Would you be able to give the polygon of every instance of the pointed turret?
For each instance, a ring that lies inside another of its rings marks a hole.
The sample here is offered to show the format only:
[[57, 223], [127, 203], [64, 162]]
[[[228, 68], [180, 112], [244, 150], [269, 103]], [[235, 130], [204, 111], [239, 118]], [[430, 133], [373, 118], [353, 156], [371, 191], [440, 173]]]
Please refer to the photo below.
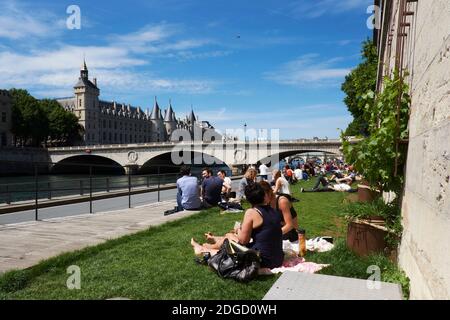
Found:
[[169, 102], [169, 106], [165, 114], [164, 121], [167, 122], [176, 121], [172, 106], [170, 100]]
[[83, 64], [80, 71], [80, 75], [82, 79], [86, 79], [87, 81], [88, 77], [88, 70], [85, 59], [84, 58]]
[[152, 133], [153, 134], [152, 141], [160, 142], [161, 141], [165, 141], [166, 139], [167, 133], [166, 135], [166, 130], [160, 108], [155, 97], [155, 102], [150, 118], [152, 125], [154, 129]]
[[165, 126], [166, 130], [167, 136], [170, 140], [173, 130], [174, 132], [177, 128], [177, 122], [175, 116], [175, 112], [174, 114], [173, 109], [171, 104], [171, 100], [169, 100], [169, 106], [165, 114], [164, 121]]
[[156, 96], [155, 98], [155, 102], [150, 118], [152, 120], [162, 120], [161, 111], [156, 99]]
[[196, 119], [196, 117], [192, 108], [191, 106], [191, 112], [188, 117], [188, 120], [190, 123], [191, 124], [195, 123]]

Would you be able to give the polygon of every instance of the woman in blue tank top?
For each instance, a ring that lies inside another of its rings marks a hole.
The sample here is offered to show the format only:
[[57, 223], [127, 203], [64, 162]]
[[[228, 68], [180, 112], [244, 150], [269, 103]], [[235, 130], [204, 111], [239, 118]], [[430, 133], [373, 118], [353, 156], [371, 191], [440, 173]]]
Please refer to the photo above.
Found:
[[252, 204], [252, 208], [246, 211], [240, 228], [233, 233], [228, 234], [223, 237], [215, 237], [209, 233], [205, 234], [209, 240], [213, 240], [213, 243], [208, 243], [201, 245], [191, 238], [191, 244], [196, 255], [200, 256], [205, 253], [216, 254], [220, 248], [225, 238], [233, 241], [237, 241], [241, 244], [260, 252], [261, 264], [261, 268], [273, 268], [280, 267], [283, 261], [284, 255], [282, 248], [282, 216], [277, 210], [266, 204], [271, 202], [262, 186], [258, 183], [247, 185], [245, 191], [246, 199]]
[[[244, 216], [241, 228], [237, 235], [240, 243], [248, 247], [259, 251], [262, 260], [261, 267], [266, 268], [274, 268], [282, 266], [284, 256], [282, 248], [282, 244], [281, 215], [274, 209], [270, 205], [266, 205], [269, 201], [266, 194], [260, 184], [258, 183], [246, 187], [245, 192], [246, 199], [252, 204], [252, 208], [247, 210]], [[253, 239], [251, 243], [249, 241]]]

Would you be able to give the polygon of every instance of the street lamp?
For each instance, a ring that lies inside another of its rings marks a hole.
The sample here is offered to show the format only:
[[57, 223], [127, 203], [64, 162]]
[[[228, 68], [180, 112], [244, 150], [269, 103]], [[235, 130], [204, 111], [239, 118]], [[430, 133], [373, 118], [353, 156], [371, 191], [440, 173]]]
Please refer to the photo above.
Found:
[[247, 125], [248, 124], [244, 123], [244, 142], [246, 142], [247, 141], [246, 136], [246, 131]]

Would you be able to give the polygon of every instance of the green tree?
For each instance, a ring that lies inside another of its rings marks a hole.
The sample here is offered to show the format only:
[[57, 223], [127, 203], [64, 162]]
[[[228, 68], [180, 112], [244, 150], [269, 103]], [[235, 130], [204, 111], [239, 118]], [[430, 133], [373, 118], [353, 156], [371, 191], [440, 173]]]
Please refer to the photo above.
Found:
[[26, 90], [20, 89], [11, 89], [10, 92], [13, 101], [12, 108], [12, 132], [15, 136], [16, 145], [18, 144], [24, 146], [33, 146], [37, 147], [42, 145], [47, 140], [49, 128], [48, 119], [45, 112], [36, 99], [29, 94]]
[[49, 126], [49, 139], [53, 145], [63, 145], [74, 144], [80, 140], [82, 136], [82, 127], [78, 124], [78, 119], [72, 112], [65, 110], [56, 100], [44, 99], [39, 102], [42, 108], [45, 112], [47, 114]]
[[357, 136], [361, 135], [366, 136], [369, 134], [369, 130], [368, 125], [369, 119], [365, 118], [364, 111], [368, 102], [364, 97], [365, 94], [369, 92], [375, 92], [376, 88], [376, 84], [378, 63], [378, 57], [376, 48], [371, 40], [365, 40], [362, 45], [362, 49], [361, 53], [363, 61], [347, 75], [341, 88], [346, 95], [344, 102], [354, 119], [347, 128], [344, 134], [348, 136]]

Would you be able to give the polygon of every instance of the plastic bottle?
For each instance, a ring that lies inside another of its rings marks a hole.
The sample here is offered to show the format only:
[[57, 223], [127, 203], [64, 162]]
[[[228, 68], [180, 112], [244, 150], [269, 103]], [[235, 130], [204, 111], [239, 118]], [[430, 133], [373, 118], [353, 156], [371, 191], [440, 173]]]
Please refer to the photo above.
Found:
[[305, 233], [307, 232], [303, 229], [298, 229], [297, 231], [298, 235], [299, 249], [298, 255], [301, 257], [305, 256], [307, 251], [306, 246], [306, 238]]

